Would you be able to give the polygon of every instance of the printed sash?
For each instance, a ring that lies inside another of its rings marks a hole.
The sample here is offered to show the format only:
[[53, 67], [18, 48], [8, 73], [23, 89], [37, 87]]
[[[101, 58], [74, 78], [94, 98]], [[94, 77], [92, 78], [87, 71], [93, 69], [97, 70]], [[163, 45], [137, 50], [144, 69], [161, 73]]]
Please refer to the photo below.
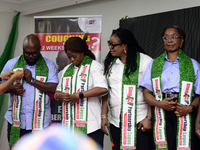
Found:
[[[185, 105], [190, 105], [192, 101], [192, 95], [194, 88], [195, 75], [194, 70], [193, 64], [191, 60], [188, 56], [183, 53], [181, 49], [179, 49], [179, 61], [180, 79], [180, 83], [179, 96], [178, 103]], [[191, 129], [190, 125], [191, 121], [191, 114], [187, 114], [187, 115], [180, 117], [178, 117], [177, 140], [177, 149], [180, 150], [190, 150], [191, 144], [190, 140], [189, 140], [191, 136]], [[154, 111], [155, 111], [154, 137], [156, 144], [156, 149], [168, 149], [168, 147], [166, 139], [165, 112], [163, 109], [155, 107]], [[159, 102], [163, 99], [162, 97], [161, 78], [165, 57], [167, 53], [166, 50], [165, 52], [155, 59], [152, 65], [151, 75], [153, 91], [155, 97]]]
[[[140, 63], [140, 53], [137, 53], [137, 67], [136, 71], [130, 74], [128, 78], [126, 77], [125, 73], [126, 67], [126, 63], [124, 66], [122, 85], [122, 92], [121, 113], [121, 133], [120, 150], [129, 149], [136, 149], [137, 137], [137, 103], [138, 79]], [[115, 62], [117, 59], [116, 57], [110, 65], [107, 77], [108, 79], [110, 75], [112, 70], [112, 66]], [[109, 78], [108, 80], [108, 86], [109, 84]], [[111, 136], [110, 138], [112, 139], [112, 136], [110, 135]]]
[[[75, 93], [80, 92], [87, 91], [88, 89], [89, 76], [91, 64], [93, 59], [86, 55], [85, 56], [83, 60], [80, 65], [76, 75], [75, 85], [72, 85], [72, 78], [74, 74], [74, 65], [72, 64], [70, 65], [64, 74], [63, 78], [62, 79], [62, 92], [66, 92], [67, 93], [72, 94], [72, 86], [74, 86], [75, 92], [74, 90]], [[88, 99], [86, 98], [82, 99], [79, 99], [77, 103], [74, 106], [70, 107], [70, 104], [62, 104], [62, 124], [69, 127], [72, 126], [72, 128], [74, 128], [79, 129], [86, 134], [87, 134], [87, 121], [88, 103]], [[70, 81], [69, 82], [67, 87], [66, 85], [66, 80]], [[72, 116], [72, 112], [74, 112], [74, 116]], [[66, 86], [67, 88], [67, 90], [66, 91]], [[73, 124], [72, 122], [73, 120]]]
[[[62, 102], [62, 122], [61, 122], [63, 126], [65, 126], [69, 128], [70, 128], [71, 124], [70, 117], [71, 119], [71, 110], [70, 103], [66, 103]], [[70, 94], [71, 94], [71, 89], [72, 77], [63, 77], [62, 82], [62, 92], [64, 92]]]
[[[46, 94], [43, 92], [42, 92], [36, 88], [35, 89], [35, 99], [34, 104], [33, 119], [33, 126], [32, 128], [33, 132], [41, 130], [43, 130], [44, 121], [45, 113], [45, 108], [46, 98]], [[45, 82], [47, 81], [47, 77], [43, 76], [36, 76], [36, 78], [38, 81]]]
[[[12, 147], [20, 137], [21, 122], [20, 118], [22, 99], [23, 101], [22, 96], [17, 95], [13, 95], [12, 114], [12, 125], [10, 135], [10, 139], [9, 143], [10, 147]], [[33, 121], [32, 119], [33, 126], [32, 130], [41, 130], [43, 129], [44, 119], [46, 95], [42, 92], [35, 88], [34, 106], [33, 111]], [[36, 75], [36, 79], [41, 81], [44, 82], [47, 80], [48, 74], [48, 68], [45, 61], [41, 55], [40, 55], [36, 65], [36, 69], [35, 73]], [[13, 68], [13, 71], [19, 70], [24, 70], [26, 62], [23, 55], [22, 54], [16, 63]], [[16, 85], [15, 84], [23, 83], [23, 79], [19, 80], [17, 80], [12, 84]]]
[[[165, 115], [165, 111], [161, 108], [155, 107], [154, 110], [155, 116], [154, 133], [155, 134], [154, 136], [156, 147], [165, 149], [167, 150], [168, 149], [166, 136], [165, 130], [166, 128]], [[163, 97], [162, 96], [162, 92], [160, 80], [160, 77], [157, 77], [152, 79], [152, 83], [154, 95], [156, 100], [161, 101], [162, 101]]]

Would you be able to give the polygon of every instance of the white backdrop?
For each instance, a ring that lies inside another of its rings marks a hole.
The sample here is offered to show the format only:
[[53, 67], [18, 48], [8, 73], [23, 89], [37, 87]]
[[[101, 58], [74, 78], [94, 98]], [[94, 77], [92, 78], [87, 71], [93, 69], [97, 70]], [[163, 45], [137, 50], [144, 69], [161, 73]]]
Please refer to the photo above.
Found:
[[[99, 1], [94, 1], [64, 8], [57, 9], [27, 16], [21, 16], [19, 22], [19, 38], [16, 47], [15, 56], [22, 55], [22, 42], [24, 38], [27, 34], [34, 33], [34, 20], [33, 16], [50, 16], [55, 15], [53, 16], [66, 15], [102, 15], [102, 31], [101, 54], [101, 60], [104, 59], [108, 51], [108, 47], [106, 42], [109, 38], [112, 30], [119, 27], [119, 20], [127, 15], [132, 18], [135, 17], [152, 14], [163, 12], [180, 9], [193, 7], [200, 6], [200, 0], [97, 0]], [[0, 23], [0, 54], [2, 53], [6, 44], [7, 38], [9, 34], [12, 20], [15, 13], [0, 13], [0, 18], [1, 22]], [[4, 134], [3, 139], [0, 143], [0, 150], [9, 150], [6, 142], [7, 140], [6, 134]], [[110, 150], [110, 145], [109, 138], [105, 137], [105, 150]], [[7, 128], [5, 125], [5, 132]]]

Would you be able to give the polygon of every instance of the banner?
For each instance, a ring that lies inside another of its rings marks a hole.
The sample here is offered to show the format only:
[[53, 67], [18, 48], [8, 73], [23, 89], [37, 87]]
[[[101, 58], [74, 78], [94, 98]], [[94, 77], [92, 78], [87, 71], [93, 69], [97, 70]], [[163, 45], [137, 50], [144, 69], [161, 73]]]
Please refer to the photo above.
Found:
[[[20, 15], [20, 12], [18, 12], [13, 19], [12, 24], [12, 29], [11, 29], [9, 37], [4, 50], [0, 58], [0, 73], [3, 69], [3, 68], [9, 59], [13, 58], [17, 41], [18, 39], [18, 27]], [[4, 116], [8, 108], [8, 103], [9, 99], [8, 94], [3, 94], [1, 95], [0, 96], [0, 139], [1, 137], [2, 129], [5, 121]]]
[[[41, 54], [45, 57], [53, 61], [57, 66], [58, 77], [60, 78], [61, 77], [63, 68], [70, 63], [71, 63], [66, 54], [64, 51], [64, 47], [65, 41], [71, 37], [78, 37], [83, 38], [85, 33], [89, 33], [88, 40], [87, 38], [87, 43], [89, 48], [94, 54], [96, 56], [96, 60], [100, 62], [101, 58], [101, 16], [63, 16], [45, 16], [41, 17], [41, 16], [37, 17], [36, 15], [35, 20], [35, 34], [39, 37], [41, 44]], [[61, 122], [61, 102], [56, 101], [53, 96], [52, 94], [51, 96], [51, 102], [52, 122]]]

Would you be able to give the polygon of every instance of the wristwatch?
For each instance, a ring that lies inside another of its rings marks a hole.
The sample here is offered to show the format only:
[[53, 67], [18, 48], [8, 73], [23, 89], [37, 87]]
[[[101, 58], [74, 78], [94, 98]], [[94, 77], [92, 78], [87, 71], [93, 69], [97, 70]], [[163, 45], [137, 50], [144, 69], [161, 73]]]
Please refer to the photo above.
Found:
[[191, 104], [188, 106], [192, 106], [192, 113], [195, 109], [195, 106]]
[[147, 119], [151, 120], [152, 118], [153, 117], [147, 116], [146, 117]]
[[31, 80], [30, 84], [33, 85], [34, 84], [36, 80], [32, 77]]
[[82, 99], [84, 98], [84, 96], [82, 92], [79, 92], [79, 98]]

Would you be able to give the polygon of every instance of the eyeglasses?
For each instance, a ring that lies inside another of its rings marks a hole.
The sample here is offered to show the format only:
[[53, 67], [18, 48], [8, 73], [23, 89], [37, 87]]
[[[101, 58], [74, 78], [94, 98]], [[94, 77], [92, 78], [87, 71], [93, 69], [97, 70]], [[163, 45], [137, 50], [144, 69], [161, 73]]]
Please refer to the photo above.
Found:
[[31, 54], [34, 58], [35, 57], [39, 54], [40, 51], [39, 50], [36, 52], [31, 53], [23, 51], [24, 55], [27, 57], [29, 57]]
[[115, 48], [113, 47], [120, 45], [124, 43], [114, 44], [110, 43], [110, 41], [107, 41], [109, 47], [110, 45], [113, 50]]
[[171, 38], [171, 41], [176, 42], [178, 38], [182, 38], [177, 36], [173, 35], [175, 36], [168, 37], [170, 36], [163, 36], [162, 38], [164, 42], [166, 42], [170, 39], [168, 38]]

